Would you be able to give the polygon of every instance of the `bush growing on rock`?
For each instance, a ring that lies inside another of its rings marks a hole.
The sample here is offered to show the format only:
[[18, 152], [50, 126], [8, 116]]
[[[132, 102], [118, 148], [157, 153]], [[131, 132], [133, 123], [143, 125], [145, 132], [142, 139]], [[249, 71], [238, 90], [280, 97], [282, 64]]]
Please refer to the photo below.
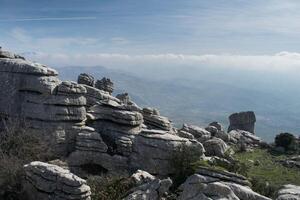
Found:
[[298, 146], [296, 137], [293, 134], [289, 133], [279, 133], [275, 138], [275, 143], [276, 147], [282, 147], [286, 150], [284, 151], [289, 151], [294, 152], [298, 150]]
[[176, 150], [171, 159], [171, 163], [170, 163], [175, 170], [175, 171], [172, 178], [173, 182], [173, 187], [175, 188], [185, 181], [186, 178], [194, 173], [195, 169], [195, 163], [196, 163], [201, 159], [197, 156], [195, 156], [195, 154], [191, 149], [184, 145], [180, 145]]
[[36, 160], [40, 160], [44, 161], [52, 159], [52, 154], [47, 145], [42, 141], [40, 137], [30, 132], [25, 128], [18, 128], [20, 122], [10, 122], [5, 123], [4, 130], [0, 131], [0, 199], [17, 199], [22, 190], [21, 182], [24, 174], [23, 169], [23, 165]]
[[128, 178], [113, 177], [102, 175], [104, 176], [92, 176], [88, 177], [87, 182], [87, 183], [91, 188], [92, 196], [91, 196], [93, 200], [118, 200], [122, 199], [133, 186], [133, 185], [132, 181]]

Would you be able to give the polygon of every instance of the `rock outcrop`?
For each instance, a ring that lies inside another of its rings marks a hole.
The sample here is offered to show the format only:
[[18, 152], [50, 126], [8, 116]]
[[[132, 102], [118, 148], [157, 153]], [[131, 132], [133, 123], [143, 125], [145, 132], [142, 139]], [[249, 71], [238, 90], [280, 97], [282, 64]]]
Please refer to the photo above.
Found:
[[187, 200], [210, 199], [220, 199], [243, 200], [272, 200], [251, 190], [249, 186], [249, 182], [243, 176], [232, 173], [225, 171], [220, 171], [209, 169], [204, 168], [200, 168], [197, 173], [189, 177], [179, 188], [182, 191], [178, 199], [179, 200]]
[[112, 81], [108, 78], [105, 77], [100, 80], [97, 80], [95, 84], [95, 86], [97, 89], [105, 91], [109, 93], [110, 94], [112, 94], [114, 90], [114, 85]]
[[210, 139], [204, 142], [203, 145], [205, 149], [205, 155], [208, 156], [214, 156], [223, 157], [225, 156], [225, 152], [229, 149], [229, 147], [222, 139], [218, 138], [212, 138], [214, 139]]
[[157, 109], [149, 108], [143, 108], [143, 110], [142, 111], [145, 123], [149, 129], [156, 129], [170, 131], [172, 127], [171, 124], [170, 120], [166, 117], [160, 115], [159, 111]]
[[25, 194], [29, 200], [76, 200], [90, 200], [91, 191], [90, 190], [90, 186], [86, 185], [86, 181], [69, 172], [69, 171], [54, 165], [36, 161], [31, 163], [24, 166], [25, 174], [26, 176], [24, 182]]
[[232, 130], [242, 130], [247, 131], [254, 134], [255, 125], [256, 119], [254, 112], [250, 111], [245, 112], [235, 113], [229, 116], [230, 126], [229, 124], [228, 132], [230, 132]]
[[300, 186], [293, 185], [289, 184], [285, 185], [278, 191], [276, 200], [300, 200]]
[[200, 142], [204, 142], [209, 139], [211, 138], [211, 133], [208, 131], [200, 127], [192, 125], [183, 124], [183, 127], [177, 132], [179, 132], [178, 135], [182, 135], [180, 136], [184, 137], [184, 135], [191, 137], [191, 135], [197, 140]]
[[136, 186], [135, 187], [131, 189], [128, 196], [123, 199], [124, 200], [161, 200], [164, 195], [168, 192], [170, 187], [172, 184], [172, 180], [169, 178], [161, 180], [144, 171], [139, 170], [134, 174], [133, 173], [132, 178], [136, 184]]
[[79, 84], [83, 84], [93, 87], [95, 86], [95, 82], [94, 77], [88, 74], [84, 73], [83, 73], [79, 75], [78, 78], [77, 83]]
[[58, 154], [67, 154], [72, 148], [72, 144], [75, 139], [76, 134], [84, 124], [86, 117], [86, 111], [85, 107], [86, 101], [84, 95], [87, 89], [73, 82], [61, 81], [57, 78], [58, 73], [53, 69], [47, 67], [41, 64], [28, 61], [13, 54], [4, 54], [2, 51], [0, 61], [0, 83], [1, 87], [0, 94], [0, 117], [3, 119], [9, 118], [22, 119], [26, 119], [26, 124], [31, 131], [40, 133], [46, 137], [54, 143]]
[[247, 149], [259, 146], [260, 145], [262, 141], [261, 140], [258, 136], [256, 136], [249, 132], [240, 130], [233, 130], [228, 133], [229, 137], [229, 143], [238, 145], [239, 146], [243, 149]]

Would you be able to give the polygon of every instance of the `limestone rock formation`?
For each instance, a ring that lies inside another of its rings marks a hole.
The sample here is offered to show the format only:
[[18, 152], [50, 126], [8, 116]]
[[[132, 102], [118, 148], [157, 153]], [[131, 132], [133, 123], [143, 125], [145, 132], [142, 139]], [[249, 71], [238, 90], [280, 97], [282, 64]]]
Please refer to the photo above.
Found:
[[83, 85], [86, 89], [86, 94], [84, 94], [84, 96], [86, 99], [87, 103], [87, 107], [91, 107], [92, 106], [100, 103], [107, 104], [119, 105], [121, 103], [120, 100], [114, 97], [107, 92], [87, 85]]
[[223, 131], [223, 129], [222, 125], [218, 122], [213, 122], [208, 125], [211, 126], [216, 127], [218, 131]]
[[278, 191], [276, 200], [300, 200], [300, 186], [293, 185], [289, 184], [285, 185]]
[[249, 182], [243, 176], [232, 173], [225, 171], [220, 171], [209, 169], [204, 168], [200, 168], [197, 173], [189, 177], [179, 188], [182, 191], [178, 199], [179, 200], [183, 200], [214, 199], [220, 199], [243, 200], [271, 200], [251, 190], [249, 186]]
[[256, 136], [249, 132], [240, 130], [233, 130], [228, 133], [229, 137], [230, 135], [230, 140], [229, 142], [231, 143], [240, 145], [243, 148], [251, 148], [259, 146], [261, 143], [261, 139], [257, 136]]
[[229, 116], [230, 126], [229, 124], [228, 132], [230, 132], [232, 130], [242, 130], [250, 132], [254, 134], [255, 125], [256, 119], [256, 117], [253, 111], [249, 111], [245, 112], [235, 113]]
[[143, 130], [140, 134], [136, 136], [133, 145], [133, 150], [130, 156], [131, 166], [135, 169], [137, 168], [142, 169], [152, 174], [157, 175], [166, 175], [170, 174], [174, 172], [174, 166], [170, 165], [172, 161], [174, 155], [180, 146], [184, 146], [192, 152], [193, 152], [195, 156], [199, 156], [200, 159], [204, 152], [203, 145], [197, 141], [179, 137], [173, 134], [169, 133], [165, 131], [149, 130]]
[[108, 92], [110, 94], [112, 94], [114, 89], [114, 85], [112, 81], [108, 78], [105, 77], [100, 80], [97, 80], [95, 86], [98, 89]]
[[29, 200], [37, 200], [35, 199], [44, 200], [75, 200], [73, 199], [82, 200], [90, 200], [91, 191], [90, 190], [90, 186], [86, 185], [86, 181], [69, 172], [69, 171], [54, 165], [36, 161], [31, 163], [24, 166], [25, 173], [26, 175], [24, 183], [25, 193]]
[[137, 111], [141, 112], [142, 110], [138, 105], [131, 100], [129, 94], [127, 93], [121, 93], [123, 94], [119, 94], [115, 97], [118, 98], [126, 107], [126, 108], [132, 111]]
[[214, 139], [210, 139], [204, 142], [203, 145], [205, 149], [205, 155], [208, 156], [213, 156], [224, 157], [225, 153], [229, 148], [228, 146], [222, 139], [218, 138], [212, 138]]
[[132, 188], [128, 196], [123, 199], [124, 200], [161, 200], [163, 196], [167, 193], [169, 189], [172, 184], [172, 180], [169, 178], [161, 180], [157, 178], [146, 172], [139, 170], [139, 171], [132, 175], [132, 179], [137, 180], [135, 183], [136, 183], [136, 187]]
[[95, 82], [94, 77], [88, 74], [84, 73], [83, 73], [79, 75], [78, 78], [77, 83], [79, 84], [83, 84], [93, 87], [95, 86]]
[[72, 143], [75, 139], [76, 133], [83, 125], [86, 118], [86, 110], [85, 108], [86, 100], [83, 95], [87, 92], [85, 88], [73, 82], [61, 81], [57, 78], [58, 72], [41, 64], [31, 62], [12, 54], [2, 52], [0, 60], [0, 83], [1, 87], [0, 94], [0, 117], [3, 119], [7, 118], [26, 119], [26, 126], [34, 132], [40, 133], [46, 137], [55, 144], [55, 149], [58, 154], [67, 154], [71, 148]]
[[172, 127], [171, 124], [170, 120], [166, 117], [160, 115], [159, 111], [157, 109], [149, 108], [143, 108], [143, 110], [142, 111], [145, 123], [149, 128], [150, 129], [156, 129], [170, 131]]
[[[184, 134], [184, 132], [192, 134], [196, 140], [197, 139], [200, 142], [204, 142], [209, 139], [211, 138], [211, 133], [208, 131], [200, 127], [192, 125], [183, 124], [183, 126], [179, 131], [179, 132], [183, 132]], [[182, 133], [181, 134], [182, 136]]]

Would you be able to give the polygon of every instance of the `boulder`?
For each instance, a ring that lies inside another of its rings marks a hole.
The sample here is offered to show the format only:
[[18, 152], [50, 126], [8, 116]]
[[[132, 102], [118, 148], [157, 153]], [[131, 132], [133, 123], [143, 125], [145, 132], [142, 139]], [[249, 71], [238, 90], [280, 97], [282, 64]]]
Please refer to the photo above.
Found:
[[112, 81], [108, 78], [105, 77], [100, 80], [97, 80], [95, 86], [97, 89], [105, 91], [109, 93], [110, 94], [112, 94], [114, 89], [114, 85]]
[[254, 134], [255, 125], [256, 119], [256, 117], [253, 111], [249, 111], [245, 112], [235, 113], [229, 116], [230, 126], [229, 124], [228, 132], [230, 132], [232, 130], [242, 130], [247, 131]]
[[215, 199], [220, 199], [243, 200], [272, 200], [251, 190], [249, 186], [250, 183], [243, 176], [232, 173], [226, 171], [222, 171], [204, 168], [200, 168], [195, 174], [187, 178], [187, 180], [178, 188], [182, 191], [177, 200], [182, 200]]
[[69, 172], [68, 170], [62, 168], [55, 165], [50, 164], [37, 161], [31, 163], [24, 166], [25, 173], [25, 177], [24, 186], [25, 193], [29, 200], [35, 200], [37, 199], [42, 200], [63, 199], [68, 200], [68, 199], [72, 200], [76, 199], [81, 200], [90, 200], [91, 191], [89, 186], [86, 185], [86, 181]]
[[300, 200], [300, 186], [292, 185], [293, 184], [289, 184], [285, 185], [278, 191], [276, 200]]
[[172, 128], [171, 122], [167, 117], [161, 116], [158, 110], [157, 109], [149, 108], [143, 108], [142, 112], [144, 120], [145, 125], [150, 129], [156, 129], [170, 131]]
[[216, 127], [218, 131], [223, 131], [223, 129], [222, 125], [218, 122], [213, 122], [208, 125], [211, 126]]
[[178, 131], [180, 132], [184, 131], [193, 135], [195, 139], [199, 141], [200, 142], [204, 142], [209, 139], [211, 138], [211, 133], [208, 131], [200, 127], [192, 125], [184, 124], [183, 123], [183, 127]]
[[167, 175], [172, 174], [175, 170], [175, 166], [171, 166], [173, 157], [177, 152], [180, 147], [184, 146], [196, 156], [200, 158], [203, 156], [204, 150], [202, 144], [195, 140], [192, 140], [180, 137], [165, 131], [161, 131], [153, 130], [151, 131], [147, 130], [143, 130], [140, 134], [136, 135], [133, 143], [132, 152], [130, 156], [130, 166], [134, 169], [141, 169], [155, 175]]
[[214, 139], [210, 139], [204, 142], [203, 144], [205, 151], [205, 155], [208, 156], [214, 156], [223, 157], [225, 156], [225, 152], [229, 149], [229, 147], [222, 139], [218, 138], [212, 138]]
[[95, 82], [94, 77], [90, 75], [85, 73], [81, 73], [78, 77], [77, 83], [80, 84], [88, 85], [89, 86], [93, 87], [95, 86]]
[[129, 194], [122, 200], [161, 200], [165, 194], [169, 191], [169, 189], [172, 184], [172, 180], [169, 178], [161, 180], [144, 171], [139, 170], [134, 174], [132, 175], [132, 179], [136, 181], [134, 181], [136, 185], [136, 186], [129, 191]]
[[230, 142], [234, 144], [236, 144], [242, 147], [247, 149], [259, 146], [261, 142], [261, 139], [257, 136], [256, 136], [249, 132], [240, 130], [233, 130], [228, 133], [228, 134], [230, 138]]

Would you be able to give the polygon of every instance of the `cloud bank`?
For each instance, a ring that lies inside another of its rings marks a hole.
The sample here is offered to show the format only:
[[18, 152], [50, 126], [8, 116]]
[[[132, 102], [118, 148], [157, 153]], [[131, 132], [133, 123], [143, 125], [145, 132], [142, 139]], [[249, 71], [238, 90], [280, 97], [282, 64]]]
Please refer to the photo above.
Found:
[[23, 55], [32, 60], [54, 66], [95, 66], [99, 65], [114, 68], [127, 68], [139, 66], [140, 68], [145, 67], [176, 67], [180, 66], [198, 68], [205, 67], [243, 70], [256, 71], [276, 71], [280, 72], [285, 71], [300, 71], [300, 53], [282, 52], [272, 55], [212, 55], [214, 54], [200, 55], [172, 54], [173, 53], [163, 54], [128, 55], [126, 54], [100, 53], [94, 54], [62, 54], [57, 53], [55, 54], [39, 53], [33, 52], [35, 53], [23, 53]]

